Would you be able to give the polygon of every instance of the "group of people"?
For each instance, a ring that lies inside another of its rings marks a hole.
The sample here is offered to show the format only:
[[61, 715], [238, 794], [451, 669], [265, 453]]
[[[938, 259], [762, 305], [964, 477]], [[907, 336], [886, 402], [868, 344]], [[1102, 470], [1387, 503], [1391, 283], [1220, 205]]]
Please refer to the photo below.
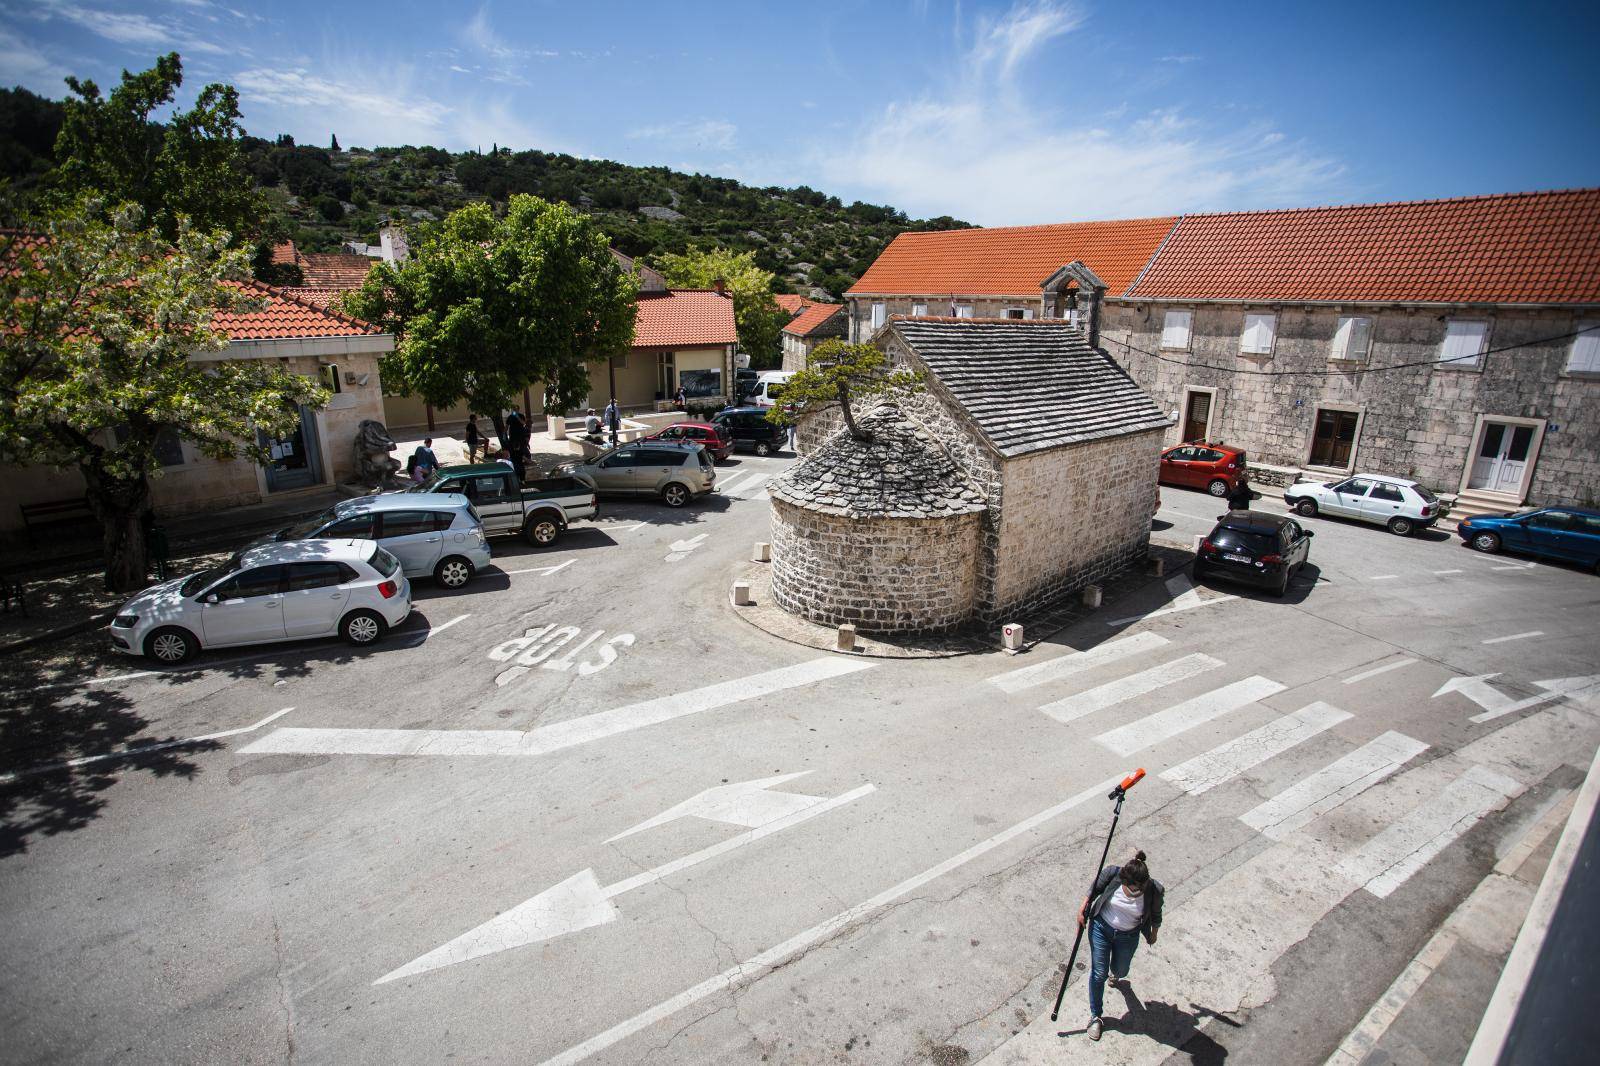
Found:
[[609, 445], [614, 446], [618, 443], [621, 419], [620, 409], [613, 397], [604, 410], [603, 414], [597, 414], [594, 408], [589, 408], [586, 415], [584, 439], [592, 443], [599, 444], [603, 442], [602, 429], [609, 438]]
[[[517, 473], [520, 480], [525, 480], [527, 466], [532, 460], [530, 447], [531, 433], [526, 419], [517, 407], [512, 407], [504, 420], [504, 447], [496, 447], [493, 437], [485, 434], [479, 427], [476, 414], [469, 413], [463, 431], [468, 463], [495, 460], [512, 467]], [[608, 436], [610, 445], [615, 446], [618, 442], [622, 418], [617, 401], [613, 398], [599, 415], [593, 407], [588, 410], [584, 437], [594, 443], [603, 443]], [[440, 466], [431, 437], [425, 439], [407, 460], [406, 475], [417, 484], [425, 482], [437, 472]], [[681, 388], [678, 401], [683, 402]]]

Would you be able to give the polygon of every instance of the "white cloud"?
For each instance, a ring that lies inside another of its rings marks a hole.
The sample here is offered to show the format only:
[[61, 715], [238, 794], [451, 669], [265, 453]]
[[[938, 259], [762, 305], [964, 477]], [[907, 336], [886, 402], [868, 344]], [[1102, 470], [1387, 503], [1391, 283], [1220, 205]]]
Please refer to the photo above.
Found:
[[244, 70], [231, 79], [241, 92], [241, 106], [248, 116], [263, 108], [278, 110], [280, 124], [297, 126], [311, 120], [340, 134], [347, 144], [423, 143], [438, 140], [453, 112], [449, 106], [427, 97], [409, 93], [404, 85], [330, 78], [296, 67]]
[[735, 145], [738, 126], [724, 120], [712, 119], [689, 120], [639, 127], [628, 131], [626, 135], [629, 139], [649, 141], [681, 149], [691, 147], [703, 149], [729, 150]]
[[63, 81], [72, 72], [45, 56], [38, 45], [0, 27], [0, 83], [7, 86], [22, 85], [53, 98], [64, 95]]
[[169, 18], [158, 18], [136, 13], [116, 12], [69, 2], [42, 3], [30, 13], [40, 19], [59, 18], [106, 39], [132, 48], [147, 49], [175, 48], [183, 52], [223, 55], [235, 50], [197, 36]]
[[947, 84], [918, 97], [893, 101], [863, 122], [845, 147], [831, 145], [817, 152], [816, 164], [824, 177], [920, 216], [948, 214], [990, 226], [1304, 203], [1329, 189], [1342, 168], [1264, 122], [1226, 125], [1193, 119], [1174, 107], [1134, 116], [1100, 106], [1089, 96], [1094, 78], [1079, 79], [1072, 94], [1054, 93], [1048, 104], [1023, 92], [1019, 76], [1044, 47], [1082, 24], [1075, 8], [1033, 1], [1015, 6], [1003, 17], [981, 21]]

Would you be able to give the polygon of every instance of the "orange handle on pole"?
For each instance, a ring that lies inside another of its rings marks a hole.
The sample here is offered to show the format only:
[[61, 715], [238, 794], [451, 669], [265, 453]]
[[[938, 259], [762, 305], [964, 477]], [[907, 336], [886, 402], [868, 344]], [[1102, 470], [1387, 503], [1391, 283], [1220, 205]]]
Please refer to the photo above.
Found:
[[1142, 768], [1138, 768], [1134, 773], [1123, 779], [1118, 787], [1125, 791], [1138, 783], [1145, 775], [1146, 771]]

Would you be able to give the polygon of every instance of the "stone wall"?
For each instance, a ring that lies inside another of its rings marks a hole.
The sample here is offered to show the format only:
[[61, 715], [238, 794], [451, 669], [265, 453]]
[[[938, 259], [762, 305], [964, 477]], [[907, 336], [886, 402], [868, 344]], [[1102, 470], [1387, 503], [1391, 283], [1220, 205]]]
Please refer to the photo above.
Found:
[[[1600, 375], [1569, 374], [1570, 337], [1483, 357], [1481, 369], [1435, 366], [1447, 325], [1439, 308], [1373, 310], [1295, 307], [1180, 306], [1111, 299], [1106, 307], [1101, 343], [1165, 409], [1182, 411], [1188, 387], [1216, 388], [1209, 438], [1245, 448], [1252, 463], [1307, 469], [1318, 408], [1332, 407], [1356, 412], [1360, 417], [1352, 462], [1345, 468], [1312, 468], [1311, 474], [1329, 476], [1354, 469], [1412, 478], [1440, 493], [1459, 492], [1471, 465], [1479, 415], [1544, 420], [1546, 426], [1525, 495], [1531, 503], [1594, 506], [1600, 487]], [[1489, 349], [1571, 334], [1586, 318], [1569, 311], [1500, 310], [1494, 313], [1462, 311], [1456, 317], [1490, 320]], [[1375, 332], [1366, 364], [1329, 359], [1340, 314], [1371, 316]], [[1275, 346], [1269, 357], [1240, 355], [1240, 336], [1246, 312], [1278, 314]], [[1164, 312], [1170, 307], [1193, 311], [1191, 346], [1185, 350], [1160, 350]], [[1305, 375], [1261, 376], [1245, 370], [1306, 371]], [[1168, 443], [1178, 443], [1182, 419], [1167, 434]], [[1398, 368], [1363, 374], [1366, 368]]]
[[953, 304], [972, 305], [974, 317], [1006, 317], [1008, 309], [1030, 309], [1035, 317], [1043, 317], [1043, 298], [1040, 292], [1024, 297], [965, 296], [945, 294], [920, 296], [852, 297], [848, 299], [849, 338], [853, 342], [864, 342], [872, 336], [871, 319], [872, 304], [882, 302], [885, 306], [885, 321], [894, 314], [911, 315], [916, 304], [926, 305], [926, 315], [949, 316]]
[[823, 624], [855, 623], [862, 632], [935, 632], [954, 628], [968, 621], [974, 609], [977, 586], [973, 560], [979, 536], [979, 514], [917, 519], [858, 518], [830, 515], [774, 499], [772, 584], [774, 599], [784, 609]]
[[1010, 459], [1004, 464], [1005, 502], [998, 525], [997, 572], [992, 604], [986, 605], [988, 620], [1005, 621], [1004, 615], [1047, 603], [1106, 576], [1147, 552], [1151, 519], [1157, 506], [1156, 479], [1162, 436], [1160, 430], [1088, 442], [1065, 449], [1055, 449]]

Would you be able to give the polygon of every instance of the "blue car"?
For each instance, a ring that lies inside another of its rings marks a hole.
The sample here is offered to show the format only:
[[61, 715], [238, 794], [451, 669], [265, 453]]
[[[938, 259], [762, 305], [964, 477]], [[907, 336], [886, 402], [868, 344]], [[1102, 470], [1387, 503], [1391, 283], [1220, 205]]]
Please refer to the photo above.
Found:
[[1472, 547], [1485, 553], [1506, 550], [1577, 563], [1600, 572], [1600, 512], [1581, 508], [1553, 507], [1528, 510], [1503, 515], [1481, 516], [1459, 521], [1457, 528], [1458, 535]]

